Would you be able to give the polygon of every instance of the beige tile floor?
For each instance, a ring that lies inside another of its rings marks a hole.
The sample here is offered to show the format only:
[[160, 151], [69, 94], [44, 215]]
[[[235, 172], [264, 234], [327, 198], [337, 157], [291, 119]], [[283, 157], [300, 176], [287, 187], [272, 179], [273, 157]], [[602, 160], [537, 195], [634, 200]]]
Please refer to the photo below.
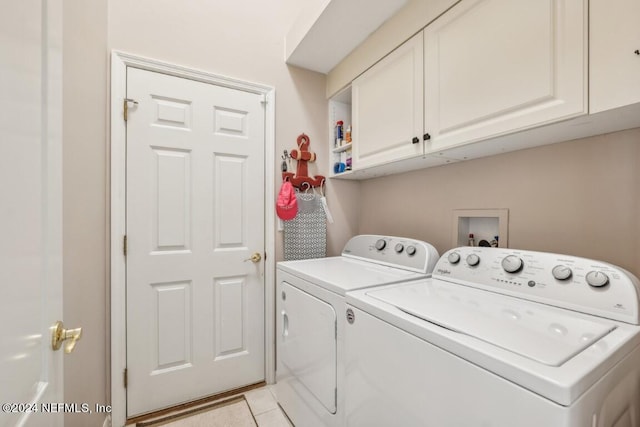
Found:
[[[279, 407], [272, 391], [272, 386], [266, 386], [244, 393], [245, 398], [254, 417], [259, 427], [292, 427], [292, 425]], [[177, 423], [171, 425], [177, 427], [190, 425], [187, 418]]]
[[272, 386], [265, 386], [245, 393], [245, 397], [254, 416], [259, 427], [293, 427], [287, 418], [278, 405], [272, 390]]

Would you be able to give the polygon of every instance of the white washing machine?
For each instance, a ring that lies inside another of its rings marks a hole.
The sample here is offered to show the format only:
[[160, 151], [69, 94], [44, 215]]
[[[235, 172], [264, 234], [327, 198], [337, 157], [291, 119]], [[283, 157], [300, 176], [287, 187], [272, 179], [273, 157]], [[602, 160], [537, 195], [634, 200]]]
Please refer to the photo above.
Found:
[[316, 259], [280, 262], [277, 266], [276, 309], [276, 396], [279, 403], [292, 421], [297, 427], [318, 426], [344, 426], [344, 363], [345, 293], [349, 291], [429, 277], [438, 258], [436, 249], [426, 242], [405, 238], [371, 235], [360, 235], [349, 240], [340, 256]]
[[465, 247], [449, 251], [440, 258], [430, 279], [349, 293], [347, 299], [350, 322], [346, 327], [346, 425], [351, 426], [520, 427], [640, 427], [640, 363], [639, 280], [626, 271], [606, 263], [570, 256], [506, 249]]

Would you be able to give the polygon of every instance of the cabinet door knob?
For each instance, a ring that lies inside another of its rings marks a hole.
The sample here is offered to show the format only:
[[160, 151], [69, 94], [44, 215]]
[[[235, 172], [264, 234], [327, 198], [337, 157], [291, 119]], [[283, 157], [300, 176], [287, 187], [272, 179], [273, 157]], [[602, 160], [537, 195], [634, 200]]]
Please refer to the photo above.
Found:
[[637, 49], [633, 52], [637, 55], [640, 55], [640, 50], [638, 49]]
[[419, 139], [418, 137], [414, 137], [412, 140], [412, 143], [415, 144], [419, 143]]
[[423, 138], [426, 142], [426, 140], [430, 140], [431, 138], [430, 134], [429, 133], [425, 133], [423, 136]]

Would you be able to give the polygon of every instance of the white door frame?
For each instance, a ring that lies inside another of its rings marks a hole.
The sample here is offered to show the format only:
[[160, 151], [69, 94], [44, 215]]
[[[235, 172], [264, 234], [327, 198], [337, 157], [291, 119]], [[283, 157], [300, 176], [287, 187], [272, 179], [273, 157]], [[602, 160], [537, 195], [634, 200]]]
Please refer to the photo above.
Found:
[[[274, 177], [275, 147], [275, 88], [268, 86], [239, 80], [113, 50], [111, 57], [111, 108], [110, 112], [111, 152], [110, 166], [111, 176], [111, 216], [110, 220], [111, 300], [110, 306], [111, 320], [111, 388], [112, 426], [123, 426], [126, 421], [126, 390], [124, 386], [124, 371], [126, 367], [126, 260], [123, 251], [123, 238], [126, 228], [126, 126], [123, 117], [123, 101], [126, 97], [126, 67], [132, 67], [264, 95], [265, 103], [265, 199], [266, 206], [275, 199]], [[267, 208], [265, 214], [265, 251], [268, 256], [264, 262], [265, 298], [265, 374], [267, 383], [273, 383], [275, 379], [275, 289], [275, 218], [274, 209]]]

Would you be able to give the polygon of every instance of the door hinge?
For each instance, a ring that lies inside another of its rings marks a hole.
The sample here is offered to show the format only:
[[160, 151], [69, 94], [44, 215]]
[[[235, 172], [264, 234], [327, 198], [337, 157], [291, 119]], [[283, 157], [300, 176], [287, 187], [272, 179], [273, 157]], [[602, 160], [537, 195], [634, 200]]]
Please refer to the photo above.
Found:
[[127, 256], [127, 235], [124, 235], [123, 238], [123, 252], [124, 256]]
[[128, 386], [128, 370], [129, 369], [125, 368], [123, 374], [124, 388], [127, 388]]
[[123, 101], [123, 115], [125, 122], [128, 121], [128, 115], [129, 103], [133, 103], [135, 105], [139, 104], [138, 103], [138, 102], [134, 100], [129, 98], [125, 98]]

